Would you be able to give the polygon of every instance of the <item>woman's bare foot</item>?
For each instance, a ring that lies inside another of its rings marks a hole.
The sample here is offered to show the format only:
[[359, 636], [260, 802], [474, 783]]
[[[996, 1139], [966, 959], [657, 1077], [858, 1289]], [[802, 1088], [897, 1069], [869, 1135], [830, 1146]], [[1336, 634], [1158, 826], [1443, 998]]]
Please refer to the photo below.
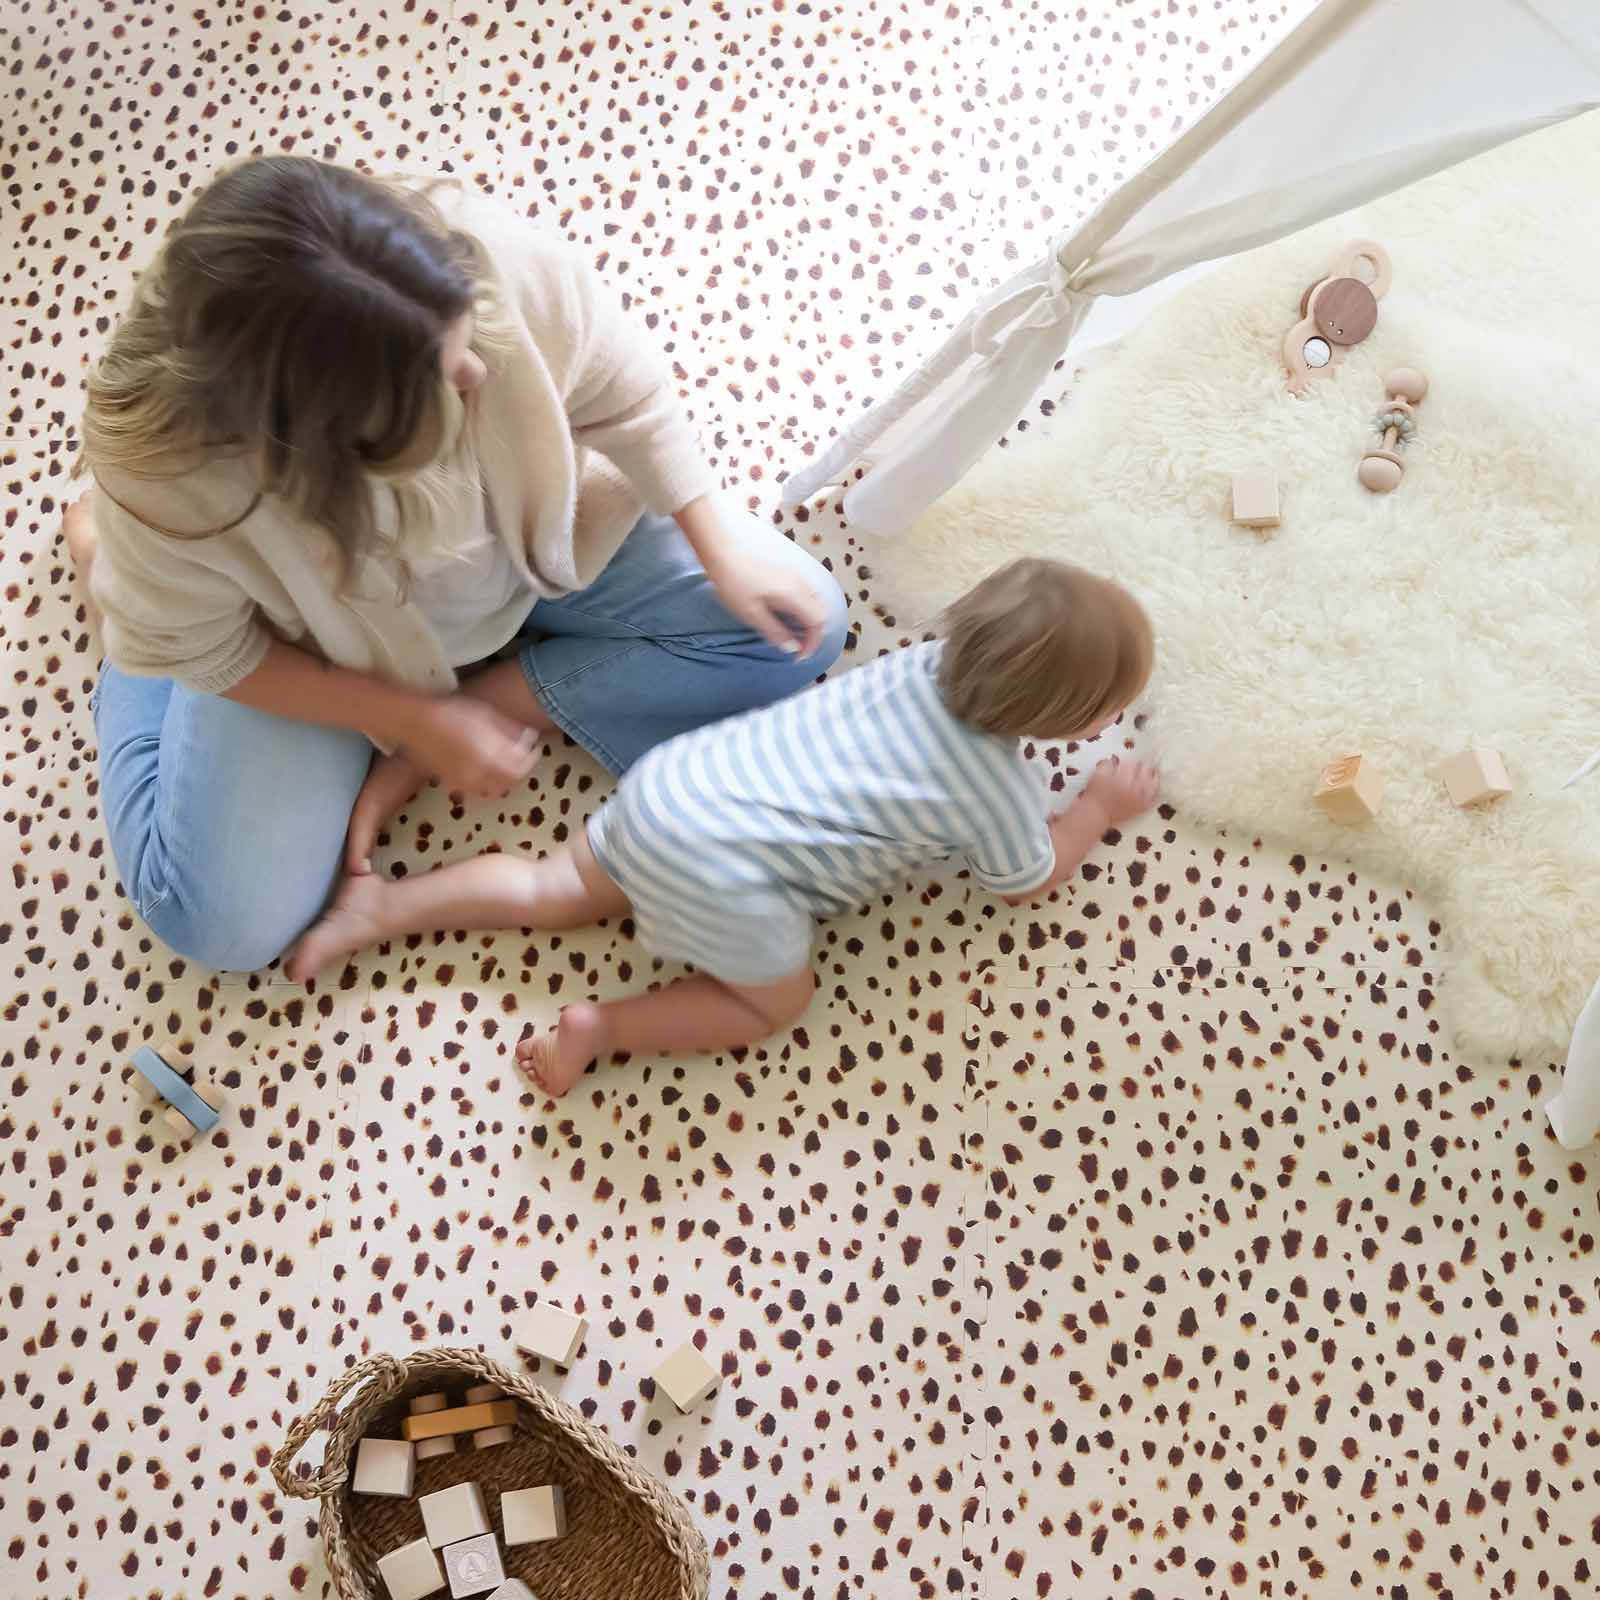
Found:
[[328, 961], [382, 940], [386, 935], [381, 913], [389, 888], [386, 880], [370, 874], [347, 876], [332, 908], [304, 934], [285, 964], [286, 975], [294, 982], [306, 982]]
[[64, 509], [62, 520], [63, 537], [83, 587], [86, 619], [98, 638], [101, 618], [91, 599], [89, 586], [91, 571], [97, 548], [97, 538], [92, 519], [93, 490], [89, 490]]
[[554, 1098], [564, 1096], [594, 1058], [607, 1053], [603, 1008], [590, 1003], [575, 1003], [564, 1008], [555, 1031], [543, 1036], [530, 1036], [521, 1040], [516, 1048], [519, 1065], [543, 1092]]
[[354, 875], [371, 873], [371, 853], [383, 826], [397, 811], [418, 793], [427, 781], [426, 775], [405, 756], [397, 752], [375, 757], [353, 807], [347, 833], [345, 870]]

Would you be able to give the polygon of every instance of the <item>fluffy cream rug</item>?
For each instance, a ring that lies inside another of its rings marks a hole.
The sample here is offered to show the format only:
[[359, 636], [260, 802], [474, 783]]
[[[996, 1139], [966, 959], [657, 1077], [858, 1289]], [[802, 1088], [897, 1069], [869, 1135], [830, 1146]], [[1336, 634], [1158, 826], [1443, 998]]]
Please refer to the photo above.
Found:
[[[903, 619], [922, 618], [998, 563], [1024, 551], [1067, 557], [1127, 582], [1149, 605], [1161, 639], [1151, 727], [1170, 798], [1188, 814], [1390, 873], [1432, 896], [1451, 940], [1442, 997], [1460, 1049], [1482, 1057], [1560, 1058], [1585, 996], [1600, 972], [1600, 773], [1566, 793], [1559, 786], [1600, 742], [1600, 671], [1591, 630], [1600, 600], [1600, 301], [1594, 277], [1600, 251], [1600, 115], [1528, 138], [1317, 230], [1233, 261], [1184, 291], [1085, 375], [1057, 417], [996, 451], [907, 537], [877, 545], [872, 560]], [[1393, 256], [1394, 281], [1373, 336], [1299, 401], [1286, 393], [1276, 353], [1303, 291], [1345, 238], [1379, 239]], [[1355, 474], [1390, 367], [1417, 365], [1432, 380], [1402, 486], [1385, 498], [1360, 488]], [[1349, 751], [1367, 754], [1389, 779], [1379, 819], [1356, 829], [1326, 822], [1310, 801], [1321, 765]], [[1453, 809], [1434, 774], [1437, 762], [1475, 740], [1502, 750], [1516, 791], [1486, 815]], [[1229, 475], [1255, 463], [1275, 467], [1285, 487], [1283, 528], [1267, 540], [1228, 522]]]

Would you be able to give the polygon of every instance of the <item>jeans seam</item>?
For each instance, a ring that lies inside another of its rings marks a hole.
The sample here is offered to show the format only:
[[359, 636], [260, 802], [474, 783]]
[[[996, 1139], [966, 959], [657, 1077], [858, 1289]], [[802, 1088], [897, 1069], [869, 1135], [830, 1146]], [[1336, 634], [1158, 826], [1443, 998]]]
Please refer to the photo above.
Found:
[[529, 646], [520, 653], [519, 659], [524, 675], [538, 700], [562, 731], [597, 758], [614, 774], [620, 774], [626, 766], [614, 749], [577, 721], [562, 705], [557, 689], [602, 666], [606, 666], [648, 647], [650, 641], [641, 639], [599, 659], [575, 669], [552, 683], [547, 683], [539, 673], [533, 659], [533, 647]]

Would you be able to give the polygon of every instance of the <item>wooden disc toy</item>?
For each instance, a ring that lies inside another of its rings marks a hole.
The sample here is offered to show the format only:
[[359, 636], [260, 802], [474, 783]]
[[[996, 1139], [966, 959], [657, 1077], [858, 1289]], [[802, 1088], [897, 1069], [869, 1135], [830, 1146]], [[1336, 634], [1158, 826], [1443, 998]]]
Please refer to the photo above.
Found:
[[1329, 280], [1315, 296], [1311, 314], [1319, 332], [1332, 344], [1349, 347], [1359, 343], [1371, 333], [1377, 321], [1377, 300], [1369, 287], [1358, 278], [1344, 277]]
[[1300, 319], [1284, 337], [1282, 352], [1290, 393], [1303, 394], [1315, 373], [1329, 370], [1341, 361], [1345, 350], [1366, 339], [1376, 326], [1378, 301], [1387, 293], [1393, 274], [1387, 251], [1373, 240], [1352, 240], [1342, 250], [1326, 274], [1307, 288], [1300, 300]]

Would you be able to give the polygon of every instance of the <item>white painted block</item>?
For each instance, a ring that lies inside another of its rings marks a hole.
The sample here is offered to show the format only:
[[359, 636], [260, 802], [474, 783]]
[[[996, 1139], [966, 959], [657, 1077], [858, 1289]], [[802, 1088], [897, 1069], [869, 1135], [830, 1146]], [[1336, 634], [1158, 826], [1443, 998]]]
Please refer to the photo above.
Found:
[[681, 1412], [688, 1412], [701, 1402], [721, 1381], [720, 1373], [707, 1362], [693, 1345], [685, 1345], [668, 1357], [654, 1372], [656, 1385], [665, 1392]]
[[377, 1569], [391, 1600], [421, 1600], [444, 1587], [446, 1580], [440, 1561], [426, 1539], [418, 1539], [378, 1559]]
[[477, 1483], [467, 1482], [419, 1497], [417, 1502], [423, 1517], [428, 1542], [436, 1548], [466, 1540], [492, 1531], [481, 1489]]
[[507, 1545], [514, 1546], [545, 1541], [565, 1535], [567, 1528], [563, 1490], [557, 1486], [536, 1486], [502, 1493], [501, 1500], [503, 1535]]
[[403, 1440], [368, 1437], [359, 1442], [352, 1486], [354, 1492], [379, 1496], [408, 1497], [413, 1493], [415, 1470], [414, 1446]]
[[577, 1356], [587, 1334], [587, 1324], [585, 1320], [551, 1305], [540, 1305], [527, 1312], [516, 1345], [525, 1353], [549, 1360], [561, 1367], [570, 1367]]
[[497, 1540], [491, 1532], [449, 1545], [440, 1551], [453, 1600], [466, 1600], [470, 1597], [481, 1595], [501, 1585], [506, 1577]]

